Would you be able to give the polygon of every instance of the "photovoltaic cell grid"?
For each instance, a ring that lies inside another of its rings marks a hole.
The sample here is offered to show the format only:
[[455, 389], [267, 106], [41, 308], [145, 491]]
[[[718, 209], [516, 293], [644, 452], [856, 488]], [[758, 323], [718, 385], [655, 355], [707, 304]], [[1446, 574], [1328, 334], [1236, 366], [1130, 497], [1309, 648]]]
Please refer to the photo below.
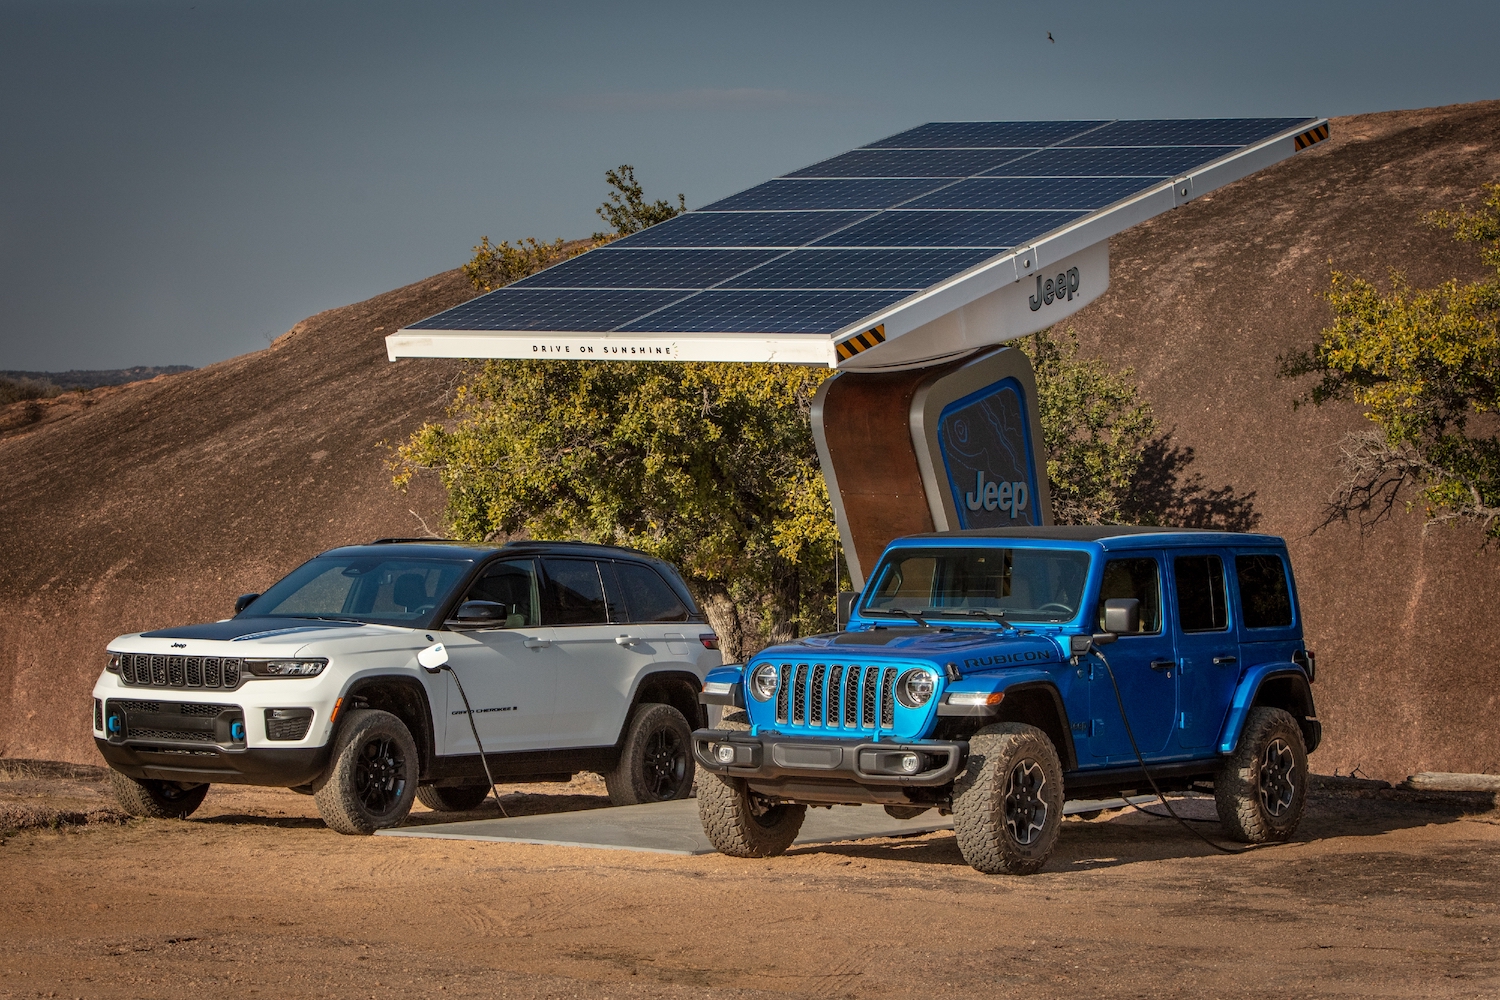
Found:
[[1243, 148], [1311, 121], [1305, 118], [1134, 121], [932, 122], [785, 175], [617, 241], [412, 325], [413, 330], [477, 331], [827, 334], [1078, 219]]

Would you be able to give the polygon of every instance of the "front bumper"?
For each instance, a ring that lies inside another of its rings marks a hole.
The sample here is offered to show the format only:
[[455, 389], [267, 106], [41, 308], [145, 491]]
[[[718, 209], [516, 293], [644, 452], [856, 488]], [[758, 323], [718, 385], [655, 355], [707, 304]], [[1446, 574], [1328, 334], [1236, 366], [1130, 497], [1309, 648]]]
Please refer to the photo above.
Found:
[[133, 742], [119, 743], [96, 737], [96, 745], [110, 767], [128, 776], [139, 779], [155, 779], [191, 783], [221, 783], [292, 787], [310, 784], [327, 770], [332, 746], [275, 748], [259, 747], [232, 749], [209, 745], [146, 745]]
[[[864, 739], [811, 738], [766, 734], [754, 735], [742, 730], [704, 730], [693, 733], [693, 751], [698, 766], [717, 774], [762, 781], [800, 778], [845, 781], [862, 785], [933, 787], [951, 783], [965, 763], [968, 743], [930, 740], [903, 742], [874, 742]], [[918, 754], [923, 767], [915, 773], [903, 773], [899, 768], [900, 759], [910, 754]], [[715, 753], [721, 745], [734, 749], [734, 763], [721, 763]]]

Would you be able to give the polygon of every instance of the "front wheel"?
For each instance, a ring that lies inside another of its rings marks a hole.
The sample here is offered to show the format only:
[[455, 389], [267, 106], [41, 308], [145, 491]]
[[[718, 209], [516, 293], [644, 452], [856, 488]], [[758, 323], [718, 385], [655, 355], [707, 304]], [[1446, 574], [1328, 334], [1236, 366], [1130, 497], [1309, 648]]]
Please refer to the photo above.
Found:
[[326, 825], [341, 834], [368, 835], [379, 829], [396, 826], [406, 818], [415, 799], [418, 779], [418, 757], [416, 745], [404, 723], [391, 713], [364, 708], [348, 713], [341, 727], [330, 768], [315, 792], [315, 800]]
[[642, 703], [631, 718], [618, 765], [604, 776], [611, 803], [617, 806], [687, 798], [692, 789], [695, 767], [691, 752], [692, 732], [684, 716], [674, 707], [657, 703]]
[[152, 779], [135, 779], [111, 769], [110, 782], [115, 798], [126, 812], [136, 817], [169, 819], [189, 817], [202, 803], [209, 789], [209, 784], [190, 784]]
[[782, 854], [789, 848], [800, 831], [806, 815], [806, 804], [776, 803], [750, 791], [743, 779], [729, 778], [706, 772], [700, 779], [697, 798], [700, 821], [709, 840], [720, 853], [737, 858], [763, 858]]
[[1305, 812], [1308, 777], [1307, 757], [1301, 729], [1290, 713], [1278, 708], [1259, 707], [1250, 711], [1236, 751], [1224, 762], [1216, 778], [1214, 790], [1216, 810], [1221, 823], [1230, 837], [1251, 844], [1286, 841], [1292, 837]]
[[1061, 763], [1051, 741], [1039, 728], [1018, 723], [1003, 723], [982, 728], [970, 740], [967, 767], [954, 786], [954, 823], [957, 842], [964, 859], [977, 870], [990, 874], [1030, 875], [1043, 868], [1059, 836], [1064, 804]]

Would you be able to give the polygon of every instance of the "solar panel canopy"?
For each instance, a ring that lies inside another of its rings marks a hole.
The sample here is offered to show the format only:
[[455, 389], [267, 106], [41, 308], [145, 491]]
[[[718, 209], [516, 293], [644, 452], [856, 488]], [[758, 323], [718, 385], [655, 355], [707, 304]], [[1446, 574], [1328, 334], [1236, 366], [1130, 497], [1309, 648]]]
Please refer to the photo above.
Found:
[[399, 330], [387, 338], [389, 357], [636, 359], [811, 363], [858, 369], [900, 368], [937, 361], [1040, 330], [1095, 300], [1108, 286], [1108, 237], [1326, 139], [1329, 123], [1320, 118], [932, 122], [789, 173], [608, 244]]

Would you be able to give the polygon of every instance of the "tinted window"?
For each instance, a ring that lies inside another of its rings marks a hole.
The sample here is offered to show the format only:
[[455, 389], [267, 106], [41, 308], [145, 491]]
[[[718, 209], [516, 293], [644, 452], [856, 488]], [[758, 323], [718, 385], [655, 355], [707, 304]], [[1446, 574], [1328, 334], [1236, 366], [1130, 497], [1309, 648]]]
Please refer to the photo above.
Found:
[[1227, 606], [1224, 574], [1221, 560], [1217, 555], [1178, 557], [1174, 563], [1177, 591], [1179, 625], [1183, 633], [1227, 630]]
[[671, 588], [654, 569], [646, 565], [622, 562], [614, 564], [631, 620], [637, 622], [680, 622], [689, 620], [690, 615], [687, 608]]
[[930, 613], [939, 618], [943, 609], [1002, 612], [1007, 619], [1029, 621], [1064, 621], [1077, 613], [1089, 565], [1088, 553], [1066, 550], [986, 547], [973, 549], [895, 550], [877, 570], [863, 610], [877, 612], [886, 609]]
[[339, 618], [411, 626], [430, 617], [438, 605], [444, 603], [470, 567], [471, 562], [354, 555], [312, 559], [273, 586], [241, 613], [246, 616], [307, 617]]
[[506, 606], [508, 614], [503, 627], [534, 627], [540, 623], [539, 596], [534, 563], [530, 559], [498, 562], [487, 567], [463, 599], [495, 602]]
[[592, 560], [574, 559], [543, 559], [543, 565], [548, 582], [550, 601], [549, 625], [607, 624], [605, 600], [598, 569]]
[[1290, 596], [1284, 566], [1278, 555], [1236, 555], [1235, 562], [1243, 623], [1246, 628], [1269, 628], [1291, 626], [1293, 618]]
[[1099, 629], [1104, 630], [1105, 601], [1111, 599], [1137, 599], [1140, 603], [1140, 634], [1152, 634], [1160, 632], [1161, 606], [1158, 562], [1153, 558], [1111, 559], [1104, 568], [1098, 613]]

